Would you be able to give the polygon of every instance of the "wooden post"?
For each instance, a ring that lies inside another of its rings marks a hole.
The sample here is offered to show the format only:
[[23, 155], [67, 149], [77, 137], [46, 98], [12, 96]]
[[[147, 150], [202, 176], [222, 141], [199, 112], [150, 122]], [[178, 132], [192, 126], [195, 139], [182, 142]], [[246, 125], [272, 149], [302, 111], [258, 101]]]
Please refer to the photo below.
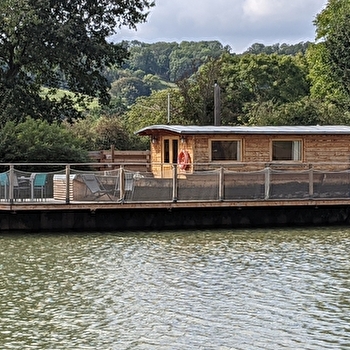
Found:
[[124, 201], [125, 191], [125, 175], [124, 166], [122, 165], [120, 165], [119, 178], [119, 183], [120, 195], [119, 199], [122, 203]]
[[[111, 146], [111, 162], [114, 163], [115, 153], [115, 147], [113, 143]], [[114, 166], [112, 166], [113, 171], [114, 170]]]
[[70, 166], [68, 163], [66, 166], [66, 204], [69, 204], [70, 202]]
[[268, 168], [265, 168], [265, 200], [268, 199], [269, 199], [270, 193], [270, 169], [271, 171], [270, 167], [266, 167]]
[[177, 202], [178, 196], [177, 176], [177, 166], [176, 164], [172, 166], [173, 168], [173, 179], [172, 183], [173, 189], [173, 193], [172, 197], [173, 202]]

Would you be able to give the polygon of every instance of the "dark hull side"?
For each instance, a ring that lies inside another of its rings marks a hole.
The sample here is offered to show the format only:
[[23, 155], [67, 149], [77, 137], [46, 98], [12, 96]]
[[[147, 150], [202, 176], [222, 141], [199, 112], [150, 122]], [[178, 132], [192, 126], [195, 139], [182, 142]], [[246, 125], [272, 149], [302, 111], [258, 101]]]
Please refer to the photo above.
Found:
[[208, 207], [198, 208], [132, 208], [120, 210], [116, 209], [104, 209], [90, 210], [84, 209], [52, 210], [26, 210], [14, 212], [6, 211], [0, 211], [0, 231], [25, 231], [29, 232], [44, 231], [94, 231], [159, 230], [194, 229], [237, 228], [278, 227], [309, 226], [338, 225], [348, 225], [350, 221], [350, 206], [344, 205], [320, 206], [243, 207], [239, 208], [228, 207], [212, 208]]

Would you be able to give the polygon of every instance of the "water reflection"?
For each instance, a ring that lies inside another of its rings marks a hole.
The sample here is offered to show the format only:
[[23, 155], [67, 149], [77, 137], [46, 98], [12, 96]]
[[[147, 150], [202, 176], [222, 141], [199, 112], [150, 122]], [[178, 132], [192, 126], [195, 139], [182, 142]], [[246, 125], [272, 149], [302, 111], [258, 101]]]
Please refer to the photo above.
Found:
[[350, 230], [342, 228], [320, 229], [215, 231], [107, 234], [0, 235], [0, 321], [0, 349], [258, 349], [262, 348], [277, 349], [337, 349], [350, 347], [350, 268]]

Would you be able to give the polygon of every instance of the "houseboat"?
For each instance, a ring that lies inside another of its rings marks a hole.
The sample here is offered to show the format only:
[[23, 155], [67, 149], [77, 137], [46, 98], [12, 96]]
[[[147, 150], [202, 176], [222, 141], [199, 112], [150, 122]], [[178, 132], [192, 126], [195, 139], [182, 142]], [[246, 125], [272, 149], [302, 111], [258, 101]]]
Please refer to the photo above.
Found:
[[[130, 164], [126, 161], [99, 164], [98, 169], [92, 164], [63, 164], [60, 172], [47, 172], [47, 182], [38, 190], [35, 181], [37, 177], [20, 170], [23, 164], [7, 164], [8, 170], [2, 173], [0, 179], [0, 229], [141, 229], [194, 227], [245, 227], [283, 225], [309, 225], [350, 224], [350, 126], [200, 126], [178, 125], [152, 125], [135, 132], [141, 136], [148, 136], [150, 140], [150, 152], [147, 156], [147, 164]], [[20, 184], [22, 180], [30, 181], [21, 188]], [[36, 164], [42, 168], [53, 164]]]

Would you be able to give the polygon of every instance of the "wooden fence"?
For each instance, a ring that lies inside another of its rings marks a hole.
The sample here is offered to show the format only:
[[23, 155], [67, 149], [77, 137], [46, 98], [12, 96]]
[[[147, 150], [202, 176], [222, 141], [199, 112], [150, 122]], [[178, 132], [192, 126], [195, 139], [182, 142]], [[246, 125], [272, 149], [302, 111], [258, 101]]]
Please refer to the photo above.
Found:
[[102, 163], [98, 170], [112, 170], [119, 167], [125, 163], [125, 169], [132, 171], [147, 172], [151, 172], [151, 155], [150, 151], [117, 151], [112, 148], [110, 150], [92, 151], [89, 152], [89, 156], [94, 163]]

